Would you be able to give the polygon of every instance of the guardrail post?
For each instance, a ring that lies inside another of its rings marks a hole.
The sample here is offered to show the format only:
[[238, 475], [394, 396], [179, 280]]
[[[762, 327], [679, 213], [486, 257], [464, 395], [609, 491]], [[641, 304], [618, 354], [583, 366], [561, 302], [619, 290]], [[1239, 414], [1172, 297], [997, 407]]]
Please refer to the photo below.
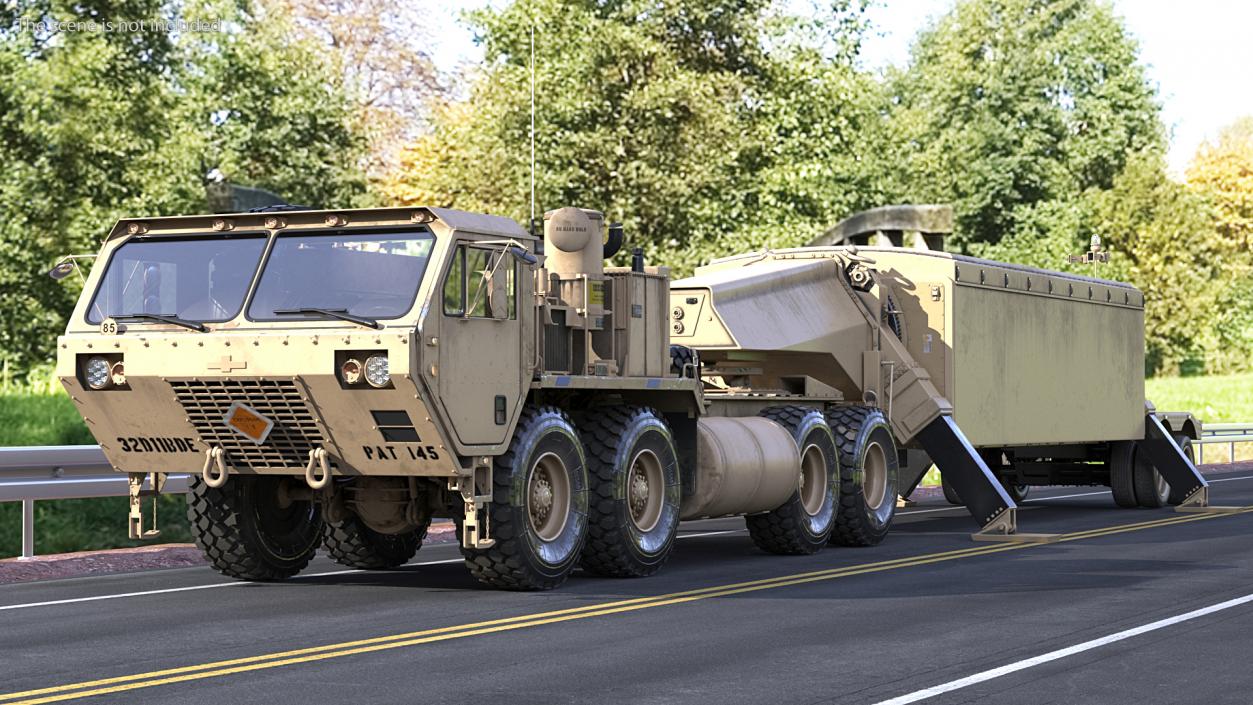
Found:
[[34, 499], [24, 499], [22, 502], [22, 548], [21, 559], [28, 560], [35, 558], [34, 540], [35, 516]]

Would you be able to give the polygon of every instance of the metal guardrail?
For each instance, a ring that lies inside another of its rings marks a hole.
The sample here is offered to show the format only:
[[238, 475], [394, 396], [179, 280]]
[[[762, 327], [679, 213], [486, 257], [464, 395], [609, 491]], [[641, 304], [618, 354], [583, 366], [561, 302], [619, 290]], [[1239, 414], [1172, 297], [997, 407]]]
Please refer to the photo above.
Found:
[[[34, 558], [35, 500], [75, 499], [128, 496], [128, 481], [126, 475], [113, 470], [98, 446], [0, 447], [0, 502], [22, 501], [22, 558]], [[187, 492], [189, 475], [170, 475], [163, 491], [170, 493]]]
[[1229, 444], [1229, 462], [1235, 462], [1235, 443], [1253, 442], [1253, 423], [1215, 423], [1203, 425], [1202, 437], [1193, 441], [1194, 444], [1199, 444], [1197, 450], [1197, 464], [1204, 464], [1204, 452], [1206, 445], [1225, 443]]
[[[34, 504], [36, 500], [124, 497], [128, 495], [127, 476], [113, 470], [98, 446], [0, 447], [0, 502], [22, 501], [22, 558], [34, 558]], [[1204, 447], [1213, 444], [1230, 444], [1230, 459], [1234, 460], [1236, 443], [1253, 442], [1253, 423], [1204, 424], [1202, 437], [1193, 441], [1198, 447], [1197, 463], [1204, 463]], [[170, 475], [163, 491], [167, 493], [184, 493], [188, 489], [189, 475]]]

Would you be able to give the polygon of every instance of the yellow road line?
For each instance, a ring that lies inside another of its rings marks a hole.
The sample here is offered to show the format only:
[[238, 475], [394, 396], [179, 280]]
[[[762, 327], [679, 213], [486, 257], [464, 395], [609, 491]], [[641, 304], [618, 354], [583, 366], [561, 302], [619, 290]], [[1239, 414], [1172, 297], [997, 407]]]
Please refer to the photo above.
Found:
[[[29, 697], [6, 705], [34, 705], [248, 672], [436, 642], [686, 603], [713, 598], [917, 566], [1045, 545], [1041, 542], [1016, 544], [1000, 544], [928, 554], [860, 565], [814, 571], [739, 583], [702, 588], [656, 596], [616, 601], [581, 607], [373, 638], [83, 682], [0, 695], [0, 702]], [[1228, 516], [1233, 514], [1199, 514], [1122, 525], [1062, 535], [1059, 541], [1073, 541]], [[1245, 507], [1239, 514], [1253, 512], [1253, 507]]]

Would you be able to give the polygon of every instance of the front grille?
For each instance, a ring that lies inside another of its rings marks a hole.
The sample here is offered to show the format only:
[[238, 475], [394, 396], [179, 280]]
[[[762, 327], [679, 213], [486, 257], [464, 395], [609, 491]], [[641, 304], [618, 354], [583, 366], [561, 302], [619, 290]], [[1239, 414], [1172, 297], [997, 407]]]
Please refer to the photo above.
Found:
[[[284, 381], [215, 380], [211, 381], [170, 381], [175, 394], [204, 443], [222, 448], [229, 463], [241, 469], [288, 468], [304, 468], [308, 461], [309, 451], [318, 446], [325, 446], [325, 440], [295, 383]], [[241, 402], [275, 422], [264, 444], [255, 444], [225, 425], [223, 419], [233, 402]]]

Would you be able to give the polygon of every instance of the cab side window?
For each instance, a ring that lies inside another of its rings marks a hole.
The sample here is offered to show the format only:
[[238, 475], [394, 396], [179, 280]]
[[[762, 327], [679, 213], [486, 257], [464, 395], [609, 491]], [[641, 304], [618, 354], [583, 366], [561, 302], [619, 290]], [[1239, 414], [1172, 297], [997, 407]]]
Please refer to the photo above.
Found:
[[[452, 316], [487, 317], [492, 316], [490, 303], [493, 292], [491, 278], [494, 269], [500, 269], [495, 276], [504, 278], [505, 285], [506, 317], [510, 319], [516, 318], [516, 265], [509, 256], [493, 250], [460, 245], [455, 253], [444, 284], [444, 314]], [[499, 257], [506, 258], [498, 266], [495, 260]]]

